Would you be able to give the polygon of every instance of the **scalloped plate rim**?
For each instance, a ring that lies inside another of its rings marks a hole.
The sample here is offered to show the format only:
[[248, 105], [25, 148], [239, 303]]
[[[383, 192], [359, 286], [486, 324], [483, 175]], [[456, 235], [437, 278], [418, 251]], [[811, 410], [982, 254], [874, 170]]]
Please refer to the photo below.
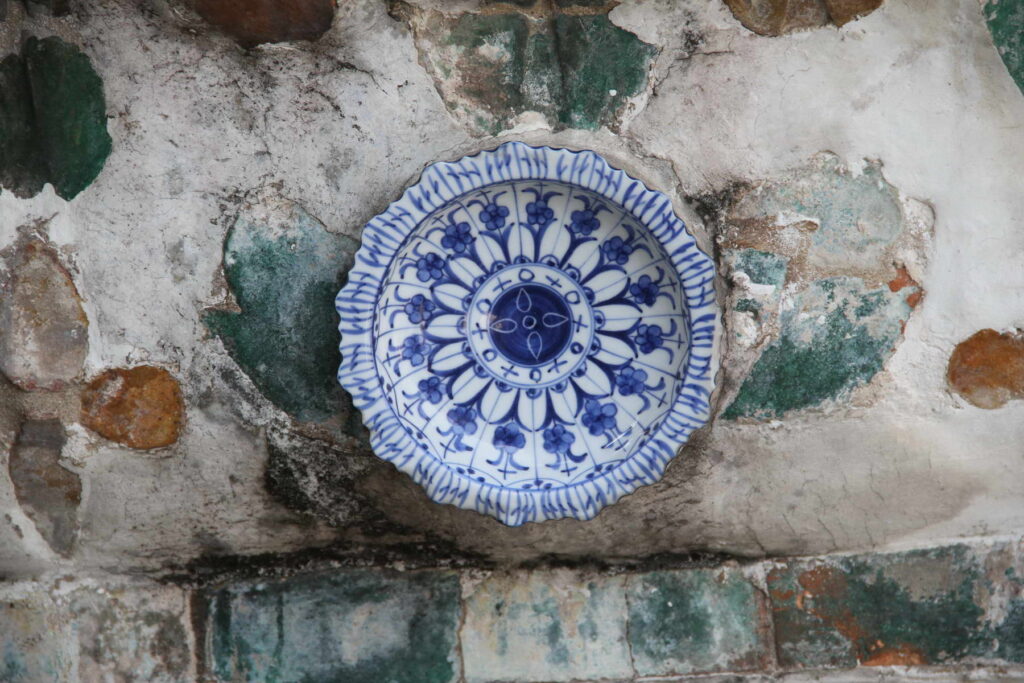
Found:
[[[414, 183], [363, 227], [360, 244], [346, 282], [335, 298], [342, 359], [336, 379], [351, 396], [370, 434], [370, 443], [375, 454], [412, 478], [433, 501], [486, 514], [509, 526], [561, 518], [592, 519], [598, 512], [641, 487], [660, 480], [668, 464], [693, 433], [711, 419], [710, 398], [715, 387], [717, 341], [720, 334], [720, 316], [714, 286], [716, 268], [710, 256], [702, 251], [683, 220], [676, 214], [670, 198], [608, 162], [597, 152], [509, 141], [455, 160], [428, 163]], [[378, 384], [374, 398], [376, 374], [367, 372], [374, 364], [372, 322], [388, 266], [407, 236], [437, 208], [456, 197], [494, 183], [520, 180], [543, 180], [579, 186], [623, 206], [664, 247], [682, 284], [689, 315], [691, 342], [684, 381], [686, 391], [675, 400], [663, 421], [638, 450], [616, 467], [590, 479], [559, 488], [526, 490], [501, 487], [457, 474], [419, 446], [399, 422]], [[602, 189], [547, 172], [553, 161], [584, 157], [592, 164], [590, 178], [597, 167], [602, 167]], [[444, 180], [444, 170], [467, 170], [468, 165], [474, 166], [459, 189], [435, 204], [424, 187], [434, 172]], [[496, 169], [516, 162], [540, 165], [541, 156], [545, 173], [492, 177]], [[616, 196], [624, 180], [639, 188], [624, 199], [645, 196], [644, 212], [639, 214]], [[643, 216], [656, 200], [667, 213], [657, 229]], [[684, 253], [692, 262], [681, 270], [678, 257]], [[485, 163], [486, 181], [478, 163]], [[629, 478], [620, 478], [629, 464]], [[492, 167], [487, 164], [490, 160], [501, 162]], [[468, 182], [475, 175], [481, 182]], [[618, 481], [605, 481], [618, 474]], [[410, 224], [404, 221], [418, 215]]]

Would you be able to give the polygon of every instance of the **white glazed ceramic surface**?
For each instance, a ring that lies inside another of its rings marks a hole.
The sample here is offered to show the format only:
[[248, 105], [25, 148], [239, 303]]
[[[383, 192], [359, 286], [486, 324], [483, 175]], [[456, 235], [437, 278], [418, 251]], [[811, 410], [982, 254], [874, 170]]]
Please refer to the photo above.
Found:
[[561, 517], [586, 519], [638, 486], [656, 481], [680, 445], [708, 419], [715, 312], [713, 262], [699, 250], [667, 198], [610, 166], [596, 154], [509, 143], [457, 162], [433, 164], [401, 198], [366, 226], [356, 263], [336, 301], [342, 336], [339, 381], [352, 395], [371, 432], [373, 450], [421, 483], [434, 500], [489, 514], [510, 525]]

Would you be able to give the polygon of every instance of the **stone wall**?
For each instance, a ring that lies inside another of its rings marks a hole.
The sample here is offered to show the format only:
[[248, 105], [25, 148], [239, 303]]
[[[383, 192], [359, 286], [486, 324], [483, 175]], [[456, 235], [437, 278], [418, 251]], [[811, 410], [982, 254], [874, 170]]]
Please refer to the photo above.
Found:
[[[414, 661], [421, 680], [592, 680], [758, 672], [797, 679], [860, 665], [954, 667], [965, 676], [1023, 675], [1019, 539], [1024, 529], [1024, 238], [1019, 180], [1024, 174], [1024, 4], [1019, 0], [351, 0], [0, 1], [0, 580], [1, 680], [192, 680], [198, 677], [262, 680], [405, 680], [397, 662]], [[682, 450], [664, 477], [585, 522], [564, 520], [512, 529], [477, 514], [431, 503], [417, 485], [372, 455], [359, 415], [333, 379], [338, 360], [334, 294], [344, 282], [364, 225], [432, 163], [514, 140], [595, 151], [669, 197], [719, 267], [723, 330], [714, 418]], [[310, 640], [331, 643], [311, 670]]]

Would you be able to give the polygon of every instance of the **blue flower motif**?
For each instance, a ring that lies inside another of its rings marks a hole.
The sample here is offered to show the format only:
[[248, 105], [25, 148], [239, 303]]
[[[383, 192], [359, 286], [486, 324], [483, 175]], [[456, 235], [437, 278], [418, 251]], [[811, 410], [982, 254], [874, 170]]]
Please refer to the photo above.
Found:
[[403, 342], [402, 359], [410, 361], [413, 366], [418, 366], [423, 364], [430, 347], [420, 335], [414, 335], [406, 338]]
[[626, 366], [621, 369], [616, 377], [616, 385], [622, 395], [639, 394], [645, 390], [645, 384], [647, 379], [647, 375], [646, 371], [630, 366]]
[[634, 299], [637, 304], [643, 304], [652, 306], [659, 292], [658, 284], [653, 282], [649, 275], [642, 275], [637, 282], [631, 285], [629, 290]]
[[441, 240], [442, 246], [453, 251], [456, 254], [461, 254], [465, 252], [468, 246], [474, 240], [469, 223], [465, 222], [455, 223], [453, 222], [444, 229], [444, 236]]
[[525, 444], [525, 437], [516, 423], [509, 423], [497, 428], [494, 433], [493, 442], [494, 446], [503, 451], [513, 451], [521, 449]]
[[595, 215], [595, 211], [588, 209], [578, 210], [572, 212], [570, 230], [575, 233], [585, 235], [589, 235], [600, 227], [600, 221]]
[[457, 406], [447, 411], [447, 417], [452, 426], [452, 431], [459, 435], [470, 435], [476, 432], [477, 428], [476, 419], [477, 415], [476, 410], [468, 406]]
[[528, 224], [543, 228], [550, 224], [554, 219], [554, 215], [553, 210], [549, 208], [546, 201], [542, 199], [527, 203], [526, 208]]
[[436, 306], [433, 302], [421, 294], [416, 294], [404, 305], [404, 310], [412, 323], [417, 324], [430, 319]]
[[555, 454], [563, 454], [567, 452], [575, 440], [575, 435], [560, 424], [546, 429], [543, 433], [544, 442], [543, 446], [546, 451]]
[[642, 324], [637, 326], [635, 333], [634, 340], [637, 345], [643, 353], [650, 353], [663, 345], [663, 330], [657, 325], [652, 324], [648, 325]]
[[620, 237], [616, 236], [604, 242], [601, 247], [603, 253], [608, 262], [620, 265], [624, 265], [635, 248], [626, 242]]
[[433, 404], [439, 403], [442, 399], [441, 382], [441, 378], [433, 376], [419, 381], [418, 386], [420, 398], [428, 401]]
[[602, 434], [607, 430], [616, 428], [616, 423], [615, 416], [617, 412], [617, 406], [612, 403], [600, 404], [598, 400], [588, 399], [585, 404], [585, 410], [581, 420], [584, 426], [588, 427], [591, 435], [597, 436]]
[[509, 215], [509, 209], [494, 202], [491, 202], [483, 207], [478, 216], [488, 229], [496, 230], [502, 228], [505, 224], [506, 217]]
[[445, 260], [437, 254], [429, 253], [418, 259], [416, 263], [417, 273], [417, 279], [422, 282], [426, 282], [432, 279], [435, 280], [439, 279], [444, 275]]

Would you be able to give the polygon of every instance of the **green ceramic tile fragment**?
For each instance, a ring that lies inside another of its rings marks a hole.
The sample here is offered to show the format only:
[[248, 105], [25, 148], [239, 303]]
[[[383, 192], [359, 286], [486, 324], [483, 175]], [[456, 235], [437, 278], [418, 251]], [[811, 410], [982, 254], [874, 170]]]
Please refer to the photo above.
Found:
[[580, 14], [548, 8], [552, 16], [537, 16], [506, 9], [495, 13], [464, 13], [454, 17], [428, 15], [415, 23], [425, 61], [434, 73], [438, 88], [450, 108], [467, 116], [468, 120], [491, 135], [511, 127], [523, 112], [538, 112], [557, 128], [570, 127], [592, 129], [615, 123], [628, 99], [641, 93], [646, 87], [649, 68], [658, 50], [613, 24], [601, 10]]
[[662, 676], [760, 669], [768, 663], [770, 645], [758, 590], [738, 570], [722, 568], [659, 572], [631, 577], [629, 587], [629, 634], [634, 666], [639, 676]]
[[449, 572], [421, 572], [399, 573], [383, 570], [344, 570], [329, 574], [310, 575], [266, 583], [240, 583], [206, 593], [210, 650], [206, 656], [209, 668], [220, 680], [268, 683], [302, 682], [389, 683], [448, 683], [460, 679], [456, 649], [456, 631], [460, 617], [458, 576]]
[[111, 139], [106, 129], [106, 108], [101, 80], [88, 59], [78, 48], [56, 37], [41, 39], [31, 37], [26, 40], [20, 55], [9, 55], [0, 62], [0, 186], [22, 197], [34, 196], [48, 182], [53, 184], [57, 194], [67, 200], [74, 198], [94, 180], [102, 169], [111, 150]]
[[460, 631], [466, 683], [484, 683], [492, 681], [517, 681], [624, 680], [631, 677], [626, 631], [626, 607], [624, 581], [621, 577], [588, 575], [564, 570], [496, 573], [468, 589], [465, 596], [465, 617]]
[[996, 548], [987, 556], [964, 545], [925, 550], [800, 561], [780, 565], [768, 574], [768, 587], [772, 602], [778, 657], [783, 668], [801, 668], [908, 665], [936, 665], [975, 660], [1020, 662], [1022, 636], [1020, 584], [986, 570], [994, 561], [1014, 554], [1009, 548]]
[[1024, 0], [987, 0], [984, 6], [984, 14], [995, 45], [1010, 74], [1020, 89], [1024, 92]]
[[787, 261], [784, 257], [768, 252], [752, 249], [739, 249], [737, 250], [729, 250], [726, 256], [730, 260], [732, 270], [741, 271], [747, 275], [752, 283], [780, 287], [785, 283], [787, 267]]
[[47, 179], [47, 173], [43, 155], [39, 152], [35, 120], [29, 83], [24, 61], [19, 55], [9, 55], [0, 62], [0, 187], [11, 191], [21, 197], [34, 196], [42, 189]]
[[723, 414], [726, 419], [749, 417], [760, 419], [776, 418], [789, 411], [819, 404], [823, 401], [836, 398], [855, 387], [869, 382], [882, 368], [902, 334], [902, 327], [912, 308], [906, 301], [918, 288], [908, 287], [894, 293], [887, 288], [868, 290], [860, 279], [843, 277], [815, 281], [794, 297], [794, 305], [780, 316], [780, 337], [766, 348], [743, 383], [737, 396]]
[[350, 238], [329, 233], [318, 221], [296, 205], [284, 203], [279, 214], [268, 216], [242, 213], [228, 233], [224, 250], [224, 273], [241, 312], [209, 310], [202, 319], [209, 330], [220, 337], [236, 362], [271, 401], [300, 420], [323, 422], [348, 411], [347, 399], [335, 380], [339, 361], [337, 319], [332, 303], [352, 262], [357, 243]]
[[53, 184], [58, 195], [67, 200], [72, 199], [90, 184], [100, 172], [111, 150], [111, 140], [106, 128], [106, 109], [101, 78], [94, 71], [88, 58], [75, 47], [56, 37], [42, 39], [28, 38], [22, 52], [25, 61], [42, 151], [47, 167], [47, 180]]
[[606, 15], [584, 16], [558, 14], [555, 18], [554, 28], [558, 59], [555, 65], [562, 77], [562, 95], [558, 121], [569, 127], [595, 129], [611, 123], [628, 98], [635, 96], [645, 89], [649, 65], [657, 53], [657, 49], [639, 40], [637, 36], [614, 25]]

